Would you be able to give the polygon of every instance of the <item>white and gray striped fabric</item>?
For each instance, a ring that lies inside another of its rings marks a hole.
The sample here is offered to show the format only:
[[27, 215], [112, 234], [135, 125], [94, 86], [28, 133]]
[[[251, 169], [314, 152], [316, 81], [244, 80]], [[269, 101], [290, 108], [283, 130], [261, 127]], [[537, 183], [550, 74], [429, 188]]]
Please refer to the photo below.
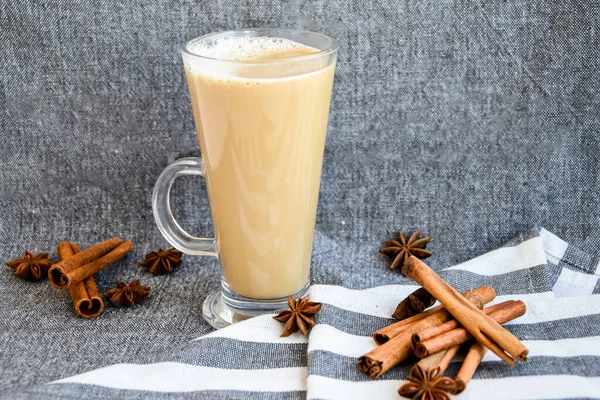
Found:
[[[286, 338], [279, 337], [282, 326], [267, 315], [248, 320], [172, 348], [169, 352], [152, 355], [151, 360], [138, 364], [118, 364], [66, 378], [19, 393], [15, 398], [118, 398], [141, 399], [197, 398], [324, 399], [398, 399], [397, 391], [407, 374], [409, 365], [396, 367], [376, 381], [359, 372], [356, 359], [376, 346], [371, 337], [372, 332], [392, 322], [390, 316], [398, 302], [417, 288], [407, 280], [405, 285], [393, 285], [361, 290], [352, 290], [337, 286], [316, 285], [311, 288], [311, 300], [324, 303], [316, 324], [307, 338], [298, 333]], [[542, 228], [529, 232], [496, 250], [464, 263], [442, 270], [441, 276], [460, 291], [484, 285], [492, 285], [498, 293], [495, 302], [521, 298], [527, 305], [527, 314], [506, 326], [530, 349], [529, 361], [512, 369], [492, 354], [487, 355], [461, 399], [529, 399], [600, 398], [600, 294], [598, 262]], [[453, 376], [461, 364], [454, 362], [445, 374]]]

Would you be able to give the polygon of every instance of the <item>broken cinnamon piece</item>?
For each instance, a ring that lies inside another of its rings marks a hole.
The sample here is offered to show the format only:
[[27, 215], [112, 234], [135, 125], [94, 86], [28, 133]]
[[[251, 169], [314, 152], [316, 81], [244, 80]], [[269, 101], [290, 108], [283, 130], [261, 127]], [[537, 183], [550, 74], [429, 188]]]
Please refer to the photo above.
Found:
[[[359, 358], [358, 363], [359, 369], [364, 373], [368, 374], [374, 379], [376, 379], [393, 367], [409, 357], [413, 353], [411, 341], [412, 334], [420, 330], [441, 324], [452, 319], [451, 313], [444, 309], [440, 310], [414, 323], [407, 327], [399, 334], [375, 349], [364, 355]], [[466, 292], [465, 296], [468, 300], [477, 302], [481, 304], [480, 306], [493, 300], [495, 293], [491, 287], [483, 287], [476, 290]]]
[[[395, 323], [376, 331], [373, 335], [375, 342], [380, 345], [384, 343], [408, 329], [409, 326], [418, 321], [444, 309], [444, 306], [438, 306], [419, 314]], [[465, 291], [464, 295], [466, 296], [468, 292], [472, 292], [480, 296], [480, 299], [490, 299], [482, 302], [475, 296], [471, 297], [469, 300], [475, 303], [478, 308], [482, 308], [484, 304], [489, 302], [495, 298], [495, 291], [490, 286], [484, 286], [472, 291]]]
[[[104, 307], [104, 303], [96, 286], [96, 284], [93, 276], [90, 276], [82, 281], [71, 285], [69, 289], [72, 300], [76, 313], [83, 318], [93, 318], [99, 316]], [[57, 246], [57, 251], [60, 258], [64, 260], [80, 252], [79, 247], [74, 243], [62, 242]]]
[[[441, 351], [434, 354], [432, 354], [419, 360], [417, 363], [424, 371], [428, 371], [432, 369], [437, 367], [446, 354], [447, 350], [443, 351]], [[443, 373], [444, 371], [440, 372]]]
[[398, 304], [392, 317], [398, 320], [401, 320], [422, 313], [426, 309], [432, 306], [437, 300], [428, 292], [424, 288], [419, 288]]
[[[414, 352], [417, 357], [425, 357], [429, 355], [456, 345], [462, 344], [473, 338], [472, 334], [464, 327], [460, 327], [447, 332], [424, 341], [414, 342]], [[502, 303], [503, 306], [496, 309], [489, 314], [489, 318], [493, 320], [495, 323], [502, 324], [519, 317], [525, 314], [526, 310], [526, 306], [521, 300], [517, 301]]]
[[417, 364], [421, 366], [422, 369], [426, 371], [430, 370], [434, 368], [440, 368], [440, 374], [443, 374], [449, 365], [455, 357], [460, 349], [460, 345], [457, 345], [445, 350], [436, 353], [428, 356], [419, 360]]
[[522, 362], [526, 361], [528, 350], [516, 337], [491, 318], [471, 304], [459, 293], [447, 283], [425, 263], [416, 257], [411, 256], [402, 268], [402, 273], [422, 286], [429, 292], [470, 332], [472, 336], [510, 365], [514, 366], [514, 358]]
[[[93, 275], [127, 255], [133, 248], [133, 243], [129, 240], [113, 246], [115, 241], [121, 241], [117, 237], [108, 241], [99, 244], [74, 255], [65, 260], [53, 265], [49, 272], [49, 277], [51, 285], [58, 289], [64, 289], [68, 288], [73, 284], [81, 281], [88, 277]], [[94, 256], [100, 257], [93, 260]], [[80, 256], [87, 252], [86, 256]]]
[[464, 391], [482, 360], [488, 350], [485, 346], [480, 343], [475, 341], [471, 346], [457, 375], [454, 388], [450, 390], [450, 394], [458, 395]]

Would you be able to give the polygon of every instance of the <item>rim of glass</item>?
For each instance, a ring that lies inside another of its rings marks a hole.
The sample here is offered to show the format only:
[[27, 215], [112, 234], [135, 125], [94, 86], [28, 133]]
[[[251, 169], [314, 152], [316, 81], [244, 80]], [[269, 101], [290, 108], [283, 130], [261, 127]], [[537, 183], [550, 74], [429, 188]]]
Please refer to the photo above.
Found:
[[[194, 38], [187, 41], [181, 46], [181, 52], [185, 55], [200, 60], [215, 61], [236, 64], [249, 64], [253, 65], [268, 64], [275, 64], [284, 62], [309, 60], [330, 55], [338, 50], [338, 44], [336, 40], [326, 35], [312, 31], [288, 29], [266, 28], [252, 29], [231, 30], [212, 33]], [[325, 48], [314, 53], [272, 60], [255, 61], [249, 60], [244, 61], [216, 58], [199, 55], [189, 51], [188, 47], [193, 43], [213, 37], [230, 34], [238, 34], [261, 33], [261, 32], [273, 34], [277, 32], [288, 33], [306, 33], [322, 37], [329, 41], [329, 45]]]

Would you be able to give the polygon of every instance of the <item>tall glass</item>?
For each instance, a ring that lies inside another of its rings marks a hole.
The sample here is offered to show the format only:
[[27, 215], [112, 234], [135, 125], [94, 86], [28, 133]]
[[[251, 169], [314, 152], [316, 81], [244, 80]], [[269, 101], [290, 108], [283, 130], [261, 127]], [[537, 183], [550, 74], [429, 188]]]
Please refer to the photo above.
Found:
[[[302, 295], [308, 290], [311, 253], [327, 124], [338, 44], [329, 37], [312, 32], [274, 29], [258, 29], [216, 33], [193, 39], [183, 45], [182, 53], [202, 157], [181, 159], [166, 167], [158, 179], [153, 192], [153, 211], [158, 228], [170, 244], [184, 253], [218, 257], [222, 267], [222, 290], [206, 297], [203, 309], [204, 318], [215, 327], [219, 328], [248, 317], [284, 307], [289, 295]], [[215, 239], [193, 237], [179, 226], [170, 211], [169, 190], [174, 180], [181, 175], [199, 175], [205, 177], [215, 234]]]

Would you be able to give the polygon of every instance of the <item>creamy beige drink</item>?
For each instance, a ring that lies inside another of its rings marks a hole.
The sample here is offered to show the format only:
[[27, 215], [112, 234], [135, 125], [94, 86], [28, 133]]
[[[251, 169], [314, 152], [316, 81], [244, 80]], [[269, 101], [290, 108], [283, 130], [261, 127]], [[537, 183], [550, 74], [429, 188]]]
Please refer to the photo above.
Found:
[[[213, 60], [186, 62], [186, 71], [195, 121], [206, 171], [206, 177], [218, 251], [227, 284], [237, 294], [256, 299], [280, 298], [297, 292], [308, 282], [311, 251], [326, 130], [334, 72], [334, 64], [324, 65], [322, 59], [310, 63], [310, 55], [318, 51], [287, 39], [255, 38], [223, 38], [218, 42], [192, 49], [195, 54], [214, 59], [237, 60], [236, 64]], [[297, 55], [307, 58], [301, 64], [292, 62]]]

